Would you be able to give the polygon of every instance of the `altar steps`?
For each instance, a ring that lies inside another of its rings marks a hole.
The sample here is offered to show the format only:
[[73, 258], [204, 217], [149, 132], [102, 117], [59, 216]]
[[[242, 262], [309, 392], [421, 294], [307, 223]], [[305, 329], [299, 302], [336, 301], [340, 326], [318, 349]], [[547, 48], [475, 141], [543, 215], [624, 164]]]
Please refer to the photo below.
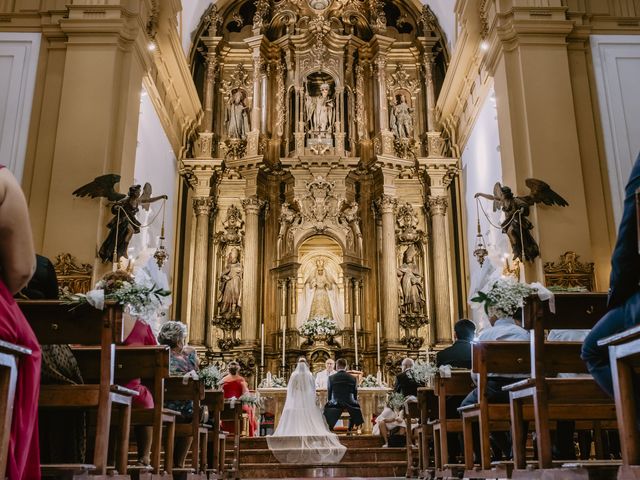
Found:
[[268, 448], [266, 438], [242, 438], [240, 448], [240, 478], [282, 478], [367, 477], [404, 477], [406, 470], [406, 450], [402, 448], [382, 448], [382, 439], [378, 436], [364, 436], [340, 436], [340, 442], [347, 447], [347, 451], [340, 464], [316, 465], [282, 464], [277, 461]]

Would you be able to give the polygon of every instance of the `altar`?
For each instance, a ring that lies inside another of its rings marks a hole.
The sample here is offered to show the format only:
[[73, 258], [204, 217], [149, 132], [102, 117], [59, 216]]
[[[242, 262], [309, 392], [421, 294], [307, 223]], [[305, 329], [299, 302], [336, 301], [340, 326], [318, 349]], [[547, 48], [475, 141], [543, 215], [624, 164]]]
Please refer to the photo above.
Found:
[[[372, 416], [381, 412], [385, 405], [386, 400], [388, 393], [392, 390], [384, 387], [358, 387], [358, 397], [365, 422], [362, 429], [363, 434], [372, 434]], [[259, 388], [257, 391], [263, 399], [266, 411], [274, 414], [274, 429], [277, 428], [282, 411], [286, 400], [287, 388]], [[323, 408], [327, 401], [327, 390], [323, 389], [316, 392], [318, 407]]]

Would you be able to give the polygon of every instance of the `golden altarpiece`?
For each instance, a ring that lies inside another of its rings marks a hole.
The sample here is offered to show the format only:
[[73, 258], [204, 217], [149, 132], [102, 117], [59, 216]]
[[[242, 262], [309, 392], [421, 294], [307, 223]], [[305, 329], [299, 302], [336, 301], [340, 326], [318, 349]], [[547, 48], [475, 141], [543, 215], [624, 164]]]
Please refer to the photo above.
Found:
[[[253, 0], [220, 2], [206, 11], [195, 34], [190, 59], [194, 78], [206, 113], [189, 157], [181, 160], [181, 174], [190, 187], [183, 201], [193, 206], [193, 213], [183, 230], [184, 242], [191, 245], [191, 267], [183, 273], [182, 283], [190, 292], [177, 308], [189, 323], [191, 343], [202, 348], [209, 359], [238, 358], [253, 373], [259, 365], [275, 373], [293, 364], [299, 355], [306, 355], [313, 364], [321, 364], [328, 355], [341, 355], [368, 373], [395, 367], [406, 353], [415, 354], [452, 341], [452, 320], [456, 311], [458, 259], [454, 258], [457, 218], [455, 189], [458, 161], [449, 155], [445, 136], [436, 127], [435, 100], [446, 69], [447, 53], [436, 18], [428, 8], [412, 1], [350, 0]], [[333, 337], [310, 340], [301, 336], [298, 329], [306, 320], [320, 316], [335, 320], [340, 332]]]

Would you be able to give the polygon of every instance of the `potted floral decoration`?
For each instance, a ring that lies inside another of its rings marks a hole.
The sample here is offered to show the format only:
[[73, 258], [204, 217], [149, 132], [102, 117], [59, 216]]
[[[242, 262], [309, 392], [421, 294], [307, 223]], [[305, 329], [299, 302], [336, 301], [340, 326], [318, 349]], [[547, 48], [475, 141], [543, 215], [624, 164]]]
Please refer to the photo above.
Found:
[[277, 376], [273, 376], [269, 373], [260, 383], [258, 388], [286, 388], [287, 384], [286, 380], [282, 377]]
[[299, 331], [301, 335], [308, 338], [309, 340], [324, 341], [331, 338], [337, 334], [338, 330], [336, 322], [332, 319], [325, 316], [316, 316], [306, 321], [300, 328]]
[[375, 376], [371, 374], [369, 374], [363, 378], [360, 384], [360, 387], [367, 388], [383, 387], [384, 386], [382, 382]]
[[511, 317], [516, 313], [518, 309], [523, 307], [526, 298], [536, 292], [537, 289], [528, 284], [519, 282], [515, 279], [511, 277], [508, 277], [499, 279], [493, 283], [488, 291], [478, 291], [475, 296], [470, 300], [473, 302], [484, 304], [484, 311], [490, 317], [500, 318]]
[[387, 401], [387, 406], [396, 412], [401, 411], [404, 407], [405, 400], [405, 396], [401, 393], [397, 392], [393, 392], [388, 394]]
[[224, 375], [215, 365], [210, 365], [203, 368], [198, 372], [199, 377], [204, 383], [206, 389], [219, 390], [222, 384], [222, 379]]
[[407, 375], [413, 379], [417, 384], [424, 386], [429, 386], [433, 384], [433, 379], [435, 375], [438, 371], [438, 367], [434, 364], [427, 361], [421, 360], [417, 360], [412, 368], [406, 371]]

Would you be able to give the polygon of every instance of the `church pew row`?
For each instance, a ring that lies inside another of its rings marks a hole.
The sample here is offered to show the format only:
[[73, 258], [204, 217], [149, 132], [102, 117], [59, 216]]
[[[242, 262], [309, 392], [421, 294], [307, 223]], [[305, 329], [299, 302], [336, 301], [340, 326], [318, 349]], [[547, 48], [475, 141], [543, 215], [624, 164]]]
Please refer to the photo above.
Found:
[[430, 387], [419, 387], [417, 397], [419, 409], [419, 422], [420, 426], [418, 432], [418, 447], [419, 451], [418, 474], [419, 478], [430, 477], [432, 473], [432, 463], [430, 460], [430, 454], [429, 445], [433, 437], [433, 430], [430, 424], [431, 420], [437, 417], [438, 411], [437, 404], [437, 400], [434, 394], [434, 389]]
[[640, 433], [638, 429], [640, 418], [638, 418], [638, 378], [640, 378], [640, 325], [619, 334], [600, 340], [599, 345], [608, 347], [612, 374], [618, 427], [619, 431], [622, 460], [618, 473], [618, 480], [640, 480]]
[[230, 460], [230, 465], [226, 466], [225, 450], [220, 451], [222, 457], [220, 462], [224, 467], [224, 472], [225, 478], [240, 479], [240, 439], [242, 428], [242, 418], [243, 412], [241, 402], [237, 401], [225, 400], [223, 409], [220, 413], [220, 421], [229, 423], [233, 425], [233, 432], [228, 434], [227, 438], [231, 440], [231, 449], [233, 456]]
[[0, 340], [0, 478], [5, 478], [6, 472], [10, 433], [13, 415], [13, 410], [18, 374], [18, 367], [20, 358], [32, 354], [32, 350]]
[[137, 392], [118, 386], [114, 380], [115, 344], [123, 341], [122, 307], [112, 302], [106, 302], [104, 310], [100, 311], [88, 305], [73, 307], [58, 301], [18, 301], [18, 303], [41, 345], [63, 344], [100, 345], [99, 377], [96, 383], [76, 385], [41, 385], [39, 407], [46, 410], [69, 409], [92, 409], [96, 411], [97, 421], [94, 443], [93, 464], [79, 465], [42, 465], [43, 475], [65, 475], [91, 472], [98, 478], [106, 478], [110, 428], [114, 408], [120, 411], [120, 425], [118, 439], [119, 451], [116, 458], [116, 470], [120, 475], [110, 472], [113, 479], [126, 478], [126, 463], [129, 438], [129, 426], [132, 398]]
[[226, 435], [221, 428], [221, 413], [224, 409], [224, 395], [222, 390], [205, 390], [205, 396], [202, 404], [208, 408], [210, 421], [212, 425], [212, 430], [208, 437], [209, 446], [208, 451], [209, 459], [207, 472], [212, 480], [224, 477], [225, 463]]
[[[406, 455], [407, 463], [406, 478], [418, 477], [421, 470], [419, 459], [420, 444], [418, 444], [414, 441], [413, 420], [419, 421], [421, 419], [419, 403], [416, 397], [416, 400], [410, 399], [404, 402], [404, 416], [406, 428], [405, 430], [406, 440]], [[428, 438], [423, 436], [421, 440], [424, 442]], [[422, 428], [422, 424], [415, 428]]]

